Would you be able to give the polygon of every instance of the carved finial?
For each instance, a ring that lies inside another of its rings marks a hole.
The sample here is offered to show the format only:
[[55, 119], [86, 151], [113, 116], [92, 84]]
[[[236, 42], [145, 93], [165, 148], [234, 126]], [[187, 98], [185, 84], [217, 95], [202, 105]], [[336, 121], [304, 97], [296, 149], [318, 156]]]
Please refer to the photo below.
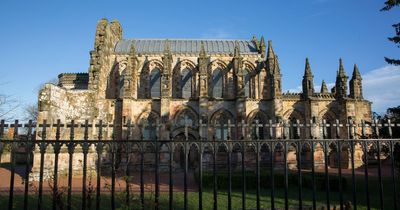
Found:
[[169, 40], [167, 38], [165, 41], [164, 47], [165, 45], [164, 50], [164, 54], [170, 54], [171, 53]]
[[314, 93], [313, 76], [311, 70], [311, 68], [309, 63], [309, 59], [307, 57], [306, 59], [305, 70], [302, 83], [303, 95], [306, 98], [313, 95]]
[[352, 76], [353, 79], [361, 79], [361, 75], [358, 68], [357, 64], [354, 64], [354, 68]]
[[260, 45], [259, 50], [263, 57], [265, 57], [266, 49], [266, 44], [264, 38], [264, 36], [261, 36]]
[[320, 93], [325, 94], [329, 93], [328, 92], [328, 89], [326, 84], [324, 80], [322, 80], [321, 90]]
[[236, 40], [235, 42], [234, 53], [234, 57], [236, 58], [240, 57], [240, 53], [239, 44]]
[[270, 39], [268, 42], [268, 48], [267, 57], [268, 59], [276, 57], [275, 56], [275, 54], [272, 46], [272, 42]]
[[342, 58], [340, 58], [339, 61], [339, 69], [338, 76], [346, 76], [345, 70], [344, 70]]
[[256, 48], [257, 51], [260, 51], [259, 41], [258, 40], [256, 36], [257, 35], [253, 35], [251, 40], [254, 44]]
[[132, 56], [136, 56], [136, 51], [135, 44], [133, 41], [132, 44], [131, 43], [129, 54]]
[[362, 82], [361, 82], [362, 80], [361, 75], [356, 64], [355, 63], [351, 80], [350, 81], [350, 97], [356, 99], [363, 99]]
[[312, 78], [311, 66], [310, 68], [309, 60], [310, 59], [306, 58], [305, 70], [304, 77], [310, 77], [311, 76]]
[[200, 50], [199, 56], [203, 58], [206, 57], [206, 53], [204, 45], [204, 43], [205, 42], [201, 41]]
[[347, 81], [348, 77], [347, 77], [343, 66], [343, 62], [341, 58], [340, 57], [339, 64], [340, 62], [339, 67], [338, 74], [336, 80], [336, 85], [335, 83], [336, 88], [335, 89], [336, 93], [335, 94], [336, 98], [343, 98], [347, 97]]

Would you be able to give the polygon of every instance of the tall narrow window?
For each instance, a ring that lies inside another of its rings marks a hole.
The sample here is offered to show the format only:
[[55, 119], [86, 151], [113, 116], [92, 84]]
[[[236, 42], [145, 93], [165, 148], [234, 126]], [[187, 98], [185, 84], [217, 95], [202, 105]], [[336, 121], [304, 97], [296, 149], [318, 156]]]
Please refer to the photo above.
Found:
[[155, 139], [157, 136], [157, 128], [156, 130], [157, 117], [153, 114], [151, 113], [142, 123], [143, 127], [144, 125], [143, 134], [143, 139], [146, 140], [155, 140]]
[[244, 75], [245, 73], [244, 80], [244, 91], [243, 89], [245, 97], [249, 98], [250, 96], [250, 80], [251, 78], [248, 70], [244, 70]]
[[189, 69], [184, 69], [181, 74], [181, 82], [182, 98], [189, 99], [192, 95], [192, 71]]
[[223, 96], [223, 78], [223, 74], [221, 70], [222, 69], [216, 69], [213, 74], [212, 82], [213, 88], [213, 97], [216, 98], [222, 98]]
[[161, 85], [161, 74], [159, 69], [158, 68], [154, 68], [151, 72], [150, 77], [150, 84], [151, 98], [159, 98], [161, 94], [160, 95], [161, 89], [160, 91]]

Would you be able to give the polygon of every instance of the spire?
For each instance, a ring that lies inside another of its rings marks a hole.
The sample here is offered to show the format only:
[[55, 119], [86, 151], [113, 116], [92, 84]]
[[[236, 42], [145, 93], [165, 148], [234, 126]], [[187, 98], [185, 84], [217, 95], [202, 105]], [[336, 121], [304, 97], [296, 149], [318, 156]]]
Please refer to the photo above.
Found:
[[354, 64], [354, 68], [352, 76], [352, 79], [361, 79], [361, 75], [358, 69], [358, 68], [357, 64]]
[[172, 56], [170, 48], [170, 44], [168, 39], [166, 39], [164, 45], [164, 56], [162, 58], [163, 63], [164, 67], [163, 75], [169, 75], [172, 71]]
[[238, 75], [242, 76], [243, 74], [242, 63], [242, 57], [240, 55], [240, 49], [239, 44], [236, 40], [235, 44], [234, 51], [233, 66], [234, 72]]
[[234, 57], [236, 58], [240, 57], [240, 51], [238, 42], [236, 40], [234, 50]]
[[261, 53], [264, 58], [265, 56], [266, 48], [266, 44], [264, 38], [264, 36], [261, 36], [260, 45], [259, 50], [260, 48], [260, 53]]
[[201, 41], [201, 43], [199, 57], [205, 58], [206, 57], [206, 53], [203, 41]]
[[356, 64], [355, 63], [352, 77], [350, 81], [350, 97], [356, 99], [363, 99], [362, 86], [362, 80], [361, 75]]
[[326, 84], [324, 80], [322, 80], [321, 88], [320, 93], [325, 94], [329, 93], [328, 92], [328, 89]]
[[309, 60], [310, 59], [306, 58], [306, 62], [305, 67], [304, 77], [311, 77], [313, 76], [311, 70], [310, 63], [309, 65]]
[[343, 62], [341, 58], [339, 60], [339, 67], [338, 76], [346, 76], [345, 69], [344, 71]]
[[347, 82], [348, 76], [347, 78], [346, 73], [343, 66], [343, 62], [341, 58], [339, 60], [339, 69], [337, 73], [335, 88], [336, 93], [335, 93], [337, 98], [346, 98], [347, 96]]
[[267, 57], [268, 59], [276, 57], [275, 56], [275, 54], [272, 46], [272, 42], [270, 39], [268, 42], [268, 48]]
[[198, 66], [200, 74], [200, 75], [204, 75], [207, 76], [207, 70], [208, 60], [205, 49], [203, 41], [201, 41], [200, 50], [198, 60]]
[[302, 83], [303, 94], [304, 98], [308, 98], [314, 94], [313, 76], [311, 70], [308, 57], [306, 59], [305, 70], [303, 78]]
[[169, 40], [167, 39], [165, 40], [164, 49], [164, 54], [169, 54], [167, 55], [171, 54], [170, 45]]
[[272, 41], [270, 39], [268, 42], [268, 48], [267, 57], [266, 61], [267, 69], [268, 70], [270, 74], [280, 74], [280, 72], [278, 60], [278, 56], [275, 55], [272, 45]]
[[253, 35], [252, 39], [251, 40], [254, 44], [258, 52], [259, 50], [260, 52], [260, 47], [259, 42], [256, 36], [257, 35]]
[[136, 56], [136, 50], [135, 45], [133, 42], [130, 47], [130, 49], [129, 54], [134, 57]]

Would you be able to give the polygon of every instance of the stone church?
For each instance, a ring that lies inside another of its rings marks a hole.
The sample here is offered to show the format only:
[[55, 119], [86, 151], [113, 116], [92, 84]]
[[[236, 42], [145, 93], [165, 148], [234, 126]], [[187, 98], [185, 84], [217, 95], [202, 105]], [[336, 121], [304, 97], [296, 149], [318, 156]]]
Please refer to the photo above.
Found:
[[[325, 121], [332, 124], [337, 118], [344, 123], [349, 119], [359, 122], [363, 120], [371, 122], [371, 103], [363, 98], [362, 79], [358, 69], [355, 64], [350, 82], [341, 59], [338, 66], [335, 86], [329, 91], [323, 80], [320, 90], [315, 90], [312, 70], [308, 59], [306, 59], [301, 93], [282, 93], [282, 73], [277, 56], [270, 41], [266, 42], [263, 37], [246, 40], [212, 39], [129, 39], [123, 38], [123, 31], [119, 22], [102, 19], [97, 24], [93, 50], [90, 53], [90, 65], [87, 73], [63, 73], [58, 76], [59, 84], [46, 84], [39, 94], [39, 123], [45, 118], [49, 124], [59, 119], [63, 122], [74, 120], [78, 123], [88, 120], [95, 123], [102, 119], [105, 124], [114, 124], [114, 130], [106, 129], [104, 138], [111, 138], [112, 134], [119, 138], [126, 138], [126, 124], [130, 121], [133, 125], [147, 125], [142, 129], [137, 126], [133, 129], [132, 139], [167, 139], [171, 137], [175, 139], [185, 138], [184, 132], [185, 122], [190, 124], [188, 134], [190, 139], [204, 138], [221, 140], [246, 138], [254, 135], [254, 129], [227, 128], [226, 126], [213, 126], [221, 124], [254, 123], [266, 124], [270, 122], [294, 122], [305, 123]], [[282, 133], [278, 132], [270, 133], [268, 128], [261, 126], [258, 131], [258, 138], [282, 138]], [[317, 129], [312, 135], [302, 131], [297, 138], [322, 137]], [[199, 122], [206, 124], [208, 128], [199, 133]], [[68, 128], [62, 134], [63, 138], [69, 139]], [[91, 137], [97, 138], [97, 130], [92, 128]], [[333, 134], [330, 130], [326, 137], [333, 138]], [[340, 134], [346, 136], [347, 128]]]

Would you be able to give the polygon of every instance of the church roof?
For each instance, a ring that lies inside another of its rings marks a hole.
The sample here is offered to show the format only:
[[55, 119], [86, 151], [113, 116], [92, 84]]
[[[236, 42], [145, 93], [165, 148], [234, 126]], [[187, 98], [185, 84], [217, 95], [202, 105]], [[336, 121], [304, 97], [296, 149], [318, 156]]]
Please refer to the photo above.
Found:
[[210, 39], [129, 39], [127, 40], [122, 40], [117, 43], [115, 49], [115, 53], [128, 54], [130, 49], [131, 45], [134, 44], [137, 53], [148, 54], [156, 54], [163, 53], [167, 42], [169, 43], [171, 52], [178, 54], [193, 53], [197, 55], [200, 51], [202, 41], [203, 43], [207, 54], [225, 54], [234, 53], [235, 43], [237, 43], [241, 54], [257, 54], [258, 52], [255, 43], [250, 40], [246, 40]]

